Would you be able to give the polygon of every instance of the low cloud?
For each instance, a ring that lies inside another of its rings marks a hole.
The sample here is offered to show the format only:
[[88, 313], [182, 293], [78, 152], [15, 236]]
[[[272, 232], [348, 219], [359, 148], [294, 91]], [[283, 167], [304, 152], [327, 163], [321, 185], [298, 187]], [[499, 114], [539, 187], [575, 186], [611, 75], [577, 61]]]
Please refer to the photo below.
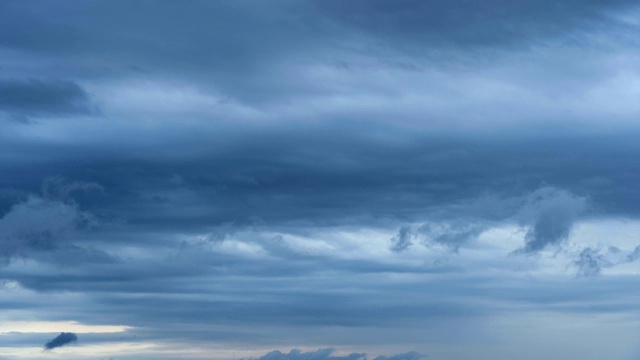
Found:
[[92, 103], [89, 94], [75, 82], [58, 80], [54, 81], [30, 79], [28, 80], [0, 79], [0, 112], [5, 112], [15, 117], [24, 119], [30, 116], [47, 116], [56, 115], [89, 114], [96, 112], [97, 108]]
[[521, 251], [525, 253], [535, 253], [551, 245], [557, 245], [568, 238], [575, 223], [579, 216], [585, 212], [587, 208], [587, 198], [575, 195], [567, 191], [552, 187], [543, 187], [531, 193], [520, 213], [521, 220], [529, 227], [525, 236], [525, 244]]
[[413, 351], [411, 352], [403, 353], [390, 356], [379, 356], [373, 359], [376, 360], [418, 360], [424, 358], [425, 356], [417, 352]]
[[81, 211], [75, 203], [51, 200], [33, 195], [21, 202], [12, 206], [9, 212], [0, 219], [0, 260], [8, 261], [12, 256], [21, 255], [30, 250], [53, 250], [56, 246], [56, 241], [65, 235], [90, 222], [92, 218], [90, 214]]
[[640, 245], [636, 247], [627, 257], [628, 262], [632, 262], [637, 260], [640, 259]]
[[640, 246], [630, 251], [625, 251], [615, 247], [611, 246], [605, 249], [599, 248], [585, 247], [573, 255], [573, 264], [577, 269], [577, 276], [582, 277], [591, 277], [600, 275], [603, 269], [609, 268], [634, 262], [640, 258]]
[[470, 222], [461, 222], [449, 223], [444, 223], [424, 224], [417, 229], [417, 234], [421, 239], [422, 243], [429, 247], [436, 245], [440, 245], [445, 246], [456, 253], [462, 245], [476, 238], [485, 228]]
[[32, 194], [12, 205], [7, 213], [0, 217], [0, 261], [8, 262], [13, 256], [25, 255], [29, 250], [53, 250], [57, 248], [57, 243], [60, 239], [77, 230], [95, 224], [95, 218], [91, 213], [82, 211], [70, 196], [73, 192], [81, 191], [85, 192], [104, 189], [99, 185], [94, 183], [69, 181], [62, 177], [45, 178], [42, 188], [42, 194]]
[[467, 222], [457, 221], [455, 222], [440, 222], [424, 223], [418, 226], [415, 230], [407, 225], [401, 227], [397, 235], [391, 239], [392, 244], [389, 248], [395, 252], [401, 252], [407, 250], [416, 241], [427, 247], [444, 247], [450, 251], [457, 252], [461, 246], [476, 238], [486, 228], [473, 222]]
[[405, 225], [401, 227], [397, 235], [391, 239], [392, 244], [390, 249], [395, 252], [401, 252], [405, 250], [413, 244], [412, 239], [414, 233], [410, 227]]
[[65, 200], [69, 198], [72, 193], [79, 192], [87, 192], [96, 191], [103, 192], [104, 188], [100, 185], [96, 183], [79, 181], [71, 181], [62, 176], [47, 177], [43, 182], [42, 193], [44, 198], [52, 200]]
[[[324, 349], [319, 349], [315, 351], [305, 352], [295, 349], [290, 350], [289, 353], [284, 353], [278, 350], [275, 350], [257, 359], [260, 360], [368, 360], [366, 353], [352, 353], [342, 356], [333, 355], [334, 349], [332, 348], [326, 348]], [[409, 352], [390, 356], [379, 356], [374, 358], [373, 360], [418, 360], [424, 357], [424, 356], [416, 352]]]
[[578, 269], [578, 276], [585, 277], [595, 276], [599, 275], [603, 266], [609, 266], [610, 264], [606, 259], [604, 255], [600, 254], [597, 250], [587, 247], [580, 252], [574, 262]]
[[77, 334], [70, 332], [62, 332], [56, 337], [45, 344], [44, 347], [45, 350], [51, 350], [55, 348], [61, 347], [70, 343], [78, 340]]

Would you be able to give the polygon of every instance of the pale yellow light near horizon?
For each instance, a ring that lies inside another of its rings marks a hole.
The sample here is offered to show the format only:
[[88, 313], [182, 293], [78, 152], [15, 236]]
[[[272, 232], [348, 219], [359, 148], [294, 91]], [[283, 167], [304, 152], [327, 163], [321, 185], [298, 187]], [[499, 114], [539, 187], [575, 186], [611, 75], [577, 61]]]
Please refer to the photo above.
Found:
[[92, 325], [82, 324], [75, 321], [10, 321], [8, 322], [0, 322], [0, 335], [14, 332], [23, 333], [50, 333], [63, 332], [86, 333], [115, 333], [127, 331], [133, 327], [121, 325]]

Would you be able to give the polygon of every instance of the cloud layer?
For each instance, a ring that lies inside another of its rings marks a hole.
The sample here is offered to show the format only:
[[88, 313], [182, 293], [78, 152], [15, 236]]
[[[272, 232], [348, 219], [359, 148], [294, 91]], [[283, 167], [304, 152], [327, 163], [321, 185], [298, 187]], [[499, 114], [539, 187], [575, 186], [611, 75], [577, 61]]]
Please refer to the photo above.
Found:
[[[638, 4], [632, 1], [368, 0], [188, 2], [121, 1], [0, 2], [0, 323], [34, 323], [33, 334], [19, 328], [3, 332], [0, 352], [11, 360], [41, 357], [41, 333], [52, 333], [44, 324], [76, 322], [87, 328], [119, 325], [124, 331], [99, 333], [71, 330], [83, 339], [82, 344], [57, 350], [68, 359], [237, 359], [417, 360], [422, 355], [433, 360], [576, 358], [637, 360], [640, 203], [638, 156], [640, 73]], [[297, 349], [286, 353], [269, 349]]]

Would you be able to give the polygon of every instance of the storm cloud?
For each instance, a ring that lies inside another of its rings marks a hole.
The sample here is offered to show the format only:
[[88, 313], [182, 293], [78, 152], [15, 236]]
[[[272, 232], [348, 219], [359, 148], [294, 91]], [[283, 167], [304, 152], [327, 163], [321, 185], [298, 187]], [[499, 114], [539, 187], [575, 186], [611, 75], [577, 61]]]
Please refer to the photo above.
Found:
[[639, 137], [640, 53], [637, 39], [640, 9], [636, 1], [496, 1], [437, 0], [305, 1], [114, 1], [0, 1], [0, 335], [0, 352], [10, 360], [44, 358], [41, 333], [79, 334], [86, 345], [58, 350], [70, 359], [133, 358], [137, 359], [410, 360], [515, 359], [637, 359], [640, 198]]

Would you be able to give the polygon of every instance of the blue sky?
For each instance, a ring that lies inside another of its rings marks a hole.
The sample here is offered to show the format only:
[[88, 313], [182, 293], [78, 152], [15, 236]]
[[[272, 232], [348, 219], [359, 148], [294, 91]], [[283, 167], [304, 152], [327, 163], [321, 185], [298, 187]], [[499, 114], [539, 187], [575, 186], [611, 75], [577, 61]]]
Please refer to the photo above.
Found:
[[640, 101], [640, 6], [634, 1], [433, 0], [203, 1], [0, 1], [0, 355], [5, 359], [204, 359], [320, 360], [639, 359], [640, 349], [640, 179]]

